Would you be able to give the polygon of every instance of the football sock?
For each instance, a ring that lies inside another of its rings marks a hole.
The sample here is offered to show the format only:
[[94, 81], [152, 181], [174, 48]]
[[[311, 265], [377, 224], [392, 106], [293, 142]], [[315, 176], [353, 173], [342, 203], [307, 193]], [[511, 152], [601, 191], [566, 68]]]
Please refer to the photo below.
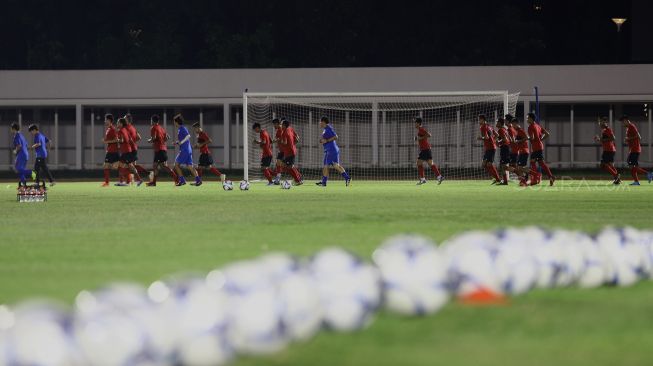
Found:
[[638, 175], [638, 168], [636, 167], [631, 167], [631, 173], [632, 177], [635, 182], [639, 182]]
[[441, 176], [440, 171], [436, 164], [432, 164], [434, 165], [431, 165], [431, 169], [435, 176], [436, 177]]
[[638, 166], [634, 167], [636, 168], [638, 173], [647, 174], [648, 174], [648, 171], [645, 170]]
[[322, 180], [321, 181], [322, 185], [326, 186], [327, 184], [328, 177], [326, 176], [322, 176]]
[[501, 180], [496, 169], [494, 165], [489, 165], [489, 171], [492, 176], [493, 177], [498, 181], [500, 181]]
[[222, 173], [216, 168], [215, 167], [211, 167], [210, 170], [212, 173], [219, 177], [220, 177]]
[[350, 178], [349, 174], [345, 171], [346, 172], [341, 173], [342, 177], [346, 180], [349, 180]]
[[147, 170], [142, 166], [138, 164], [136, 164], [134, 165], [138, 173], [148, 174]]
[[202, 177], [203, 173], [203, 169], [198, 167], [196, 170], [197, 171], [197, 175], [200, 177]]
[[104, 168], [104, 182], [108, 184], [109, 183], [110, 173], [110, 169], [106, 168], [105, 170]]
[[270, 169], [269, 168], [265, 168], [264, 171], [264, 175], [268, 181], [268, 182], [272, 182], [272, 173]]
[[549, 178], [553, 178], [553, 175], [550, 169], [547, 164], [543, 161], [540, 161], [539, 164], [542, 169], [547, 175]]
[[419, 167], [418, 165], [418, 174], [420, 179], [423, 179], [424, 177], [424, 168], [421, 164]]

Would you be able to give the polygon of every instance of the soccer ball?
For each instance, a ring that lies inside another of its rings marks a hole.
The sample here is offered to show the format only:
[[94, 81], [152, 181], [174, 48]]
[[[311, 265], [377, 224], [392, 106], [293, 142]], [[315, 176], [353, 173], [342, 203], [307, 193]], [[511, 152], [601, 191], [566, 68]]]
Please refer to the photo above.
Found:
[[628, 286], [632, 285], [645, 275], [645, 268], [643, 267], [646, 255], [644, 248], [626, 235], [622, 229], [607, 228], [603, 230], [596, 238], [597, 243], [606, 260], [607, 276], [607, 283], [619, 286]]
[[495, 261], [495, 265], [497, 269], [497, 273], [503, 292], [507, 294], [516, 295], [522, 294], [533, 288], [537, 282], [538, 274], [538, 266], [535, 258], [526, 242], [501, 242], [498, 246]]
[[527, 246], [527, 250], [531, 252], [537, 271], [535, 286], [541, 288], [549, 288], [555, 286], [560, 269], [561, 263], [561, 254], [558, 246], [553, 245], [548, 239], [550, 235], [543, 230], [537, 227], [532, 226], [523, 228], [510, 228], [503, 230], [499, 233], [499, 238], [501, 242], [510, 246], [518, 245]]
[[380, 304], [381, 298], [381, 279], [380, 274], [376, 268], [368, 264], [363, 263], [359, 258], [339, 248], [327, 248], [317, 253], [312, 259], [310, 265], [310, 270], [317, 284], [321, 303], [324, 310], [324, 323], [328, 328], [339, 331], [352, 331], [360, 329], [371, 323], [373, 314]]
[[581, 252], [584, 259], [585, 266], [584, 271], [577, 280], [577, 285], [582, 288], [594, 288], [603, 285], [606, 281], [607, 274], [606, 259], [597, 244], [592, 238], [585, 234], [578, 233], [575, 240], [575, 244]]
[[293, 186], [292, 185], [289, 180], [283, 180], [281, 183], [281, 188], [284, 189], [289, 189]]
[[250, 183], [246, 180], [242, 180], [244, 181], [241, 181], [239, 186], [241, 191], [244, 191], [249, 190], [250, 186]]
[[223, 184], [223, 188], [225, 191], [229, 191], [233, 190], [233, 182], [229, 180], [225, 180]]
[[447, 271], [445, 258], [430, 240], [419, 236], [401, 235], [387, 239], [373, 254], [374, 262], [380, 270], [383, 282], [385, 305], [388, 309], [403, 315], [421, 315], [434, 313], [447, 303], [450, 294], [447, 288]]

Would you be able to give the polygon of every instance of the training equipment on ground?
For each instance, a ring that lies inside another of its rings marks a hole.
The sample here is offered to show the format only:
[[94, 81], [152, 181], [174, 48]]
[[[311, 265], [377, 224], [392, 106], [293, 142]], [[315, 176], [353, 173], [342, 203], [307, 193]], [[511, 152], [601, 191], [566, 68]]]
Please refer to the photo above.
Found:
[[291, 188], [292, 186], [291, 182], [287, 180], [283, 180], [281, 183], [281, 188], [286, 190]]
[[246, 180], [244, 180], [240, 182], [239, 187], [241, 191], [244, 191], [249, 190], [250, 186], [250, 183]]
[[33, 186], [25, 187], [21, 186], [17, 188], [17, 202], [25, 203], [40, 202], [47, 202], [47, 188], [44, 186]]
[[[340, 148], [340, 162], [354, 179], [389, 180], [414, 180], [417, 175], [415, 164], [419, 151], [414, 138], [417, 134], [414, 117], [422, 117], [424, 127], [433, 135], [429, 140], [434, 161], [449, 179], [480, 179], [486, 176], [479, 163], [483, 154], [483, 145], [475, 139], [478, 134], [478, 114], [485, 114], [490, 122], [508, 113], [515, 115], [518, 94], [511, 94], [506, 91], [471, 91], [463, 92], [342, 93], [244, 93], [244, 102], [243, 138], [245, 179], [252, 181], [263, 179], [259, 168], [260, 148], [250, 142], [259, 136], [250, 127], [257, 122], [273, 136], [274, 131], [271, 123], [273, 118], [287, 118], [300, 137], [295, 163], [300, 169], [305, 179], [320, 179], [323, 162], [323, 148], [319, 142], [322, 131], [319, 127], [320, 118], [326, 115], [338, 135], [337, 142]], [[341, 179], [336, 174], [331, 179]]]
[[405, 315], [424, 315], [436, 312], [449, 300], [449, 291], [447, 287], [447, 270], [445, 257], [430, 240], [419, 236], [401, 235], [387, 239], [373, 254], [373, 259], [380, 271], [383, 283], [384, 304], [390, 310]]
[[230, 191], [233, 190], [233, 182], [229, 180], [225, 180], [222, 185], [224, 190], [226, 191]]

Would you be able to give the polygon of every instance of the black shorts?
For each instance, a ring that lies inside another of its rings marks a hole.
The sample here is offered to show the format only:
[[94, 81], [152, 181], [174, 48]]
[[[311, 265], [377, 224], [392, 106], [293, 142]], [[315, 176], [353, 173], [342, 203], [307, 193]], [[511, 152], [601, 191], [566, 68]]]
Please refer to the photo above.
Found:
[[510, 153], [510, 164], [512, 165], [516, 165], [518, 160], [518, 153]]
[[156, 152], [155, 152], [153, 161], [155, 162], [153, 163], [166, 163], [168, 160], [167, 150], [161, 150]]
[[129, 152], [125, 153], [121, 153], [120, 156], [119, 160], [121, 163], [128, 164], [133, 163], [132, 156], [133, 156], [132, 152]]
[[430, 149], [426, 149], [428, 150], [420, 150], [418, 157], [418, 161], [419, 160], [425, 161], [432, 160], [432, 150]]
[[628, 158], [627, 162], [629, 166], [638, 166], [639, 164], [639, 159], [640, 153], [631, 152], [628, 156]]
[[204, 153], [200, 155], [199, 160], [198, 166], [206, 167], [210, 166], [214, 164], [213, 158], [212, 158], [211, 154], [208, 154]]
[[295, 160], [295, 156], [293, 155], [287, 155], [289, 156], [284, 156], [283, 159], [284, 164], [289, 167], [294, 165]]
[[601, 164], [615, 163], [614, 162], [614, 160], [616, 152], [603, 151], [601, 159]]
[[497, 150], [485, 150], [483, 157], [483, 161], [493, 163], [496, 151]]
[[270, 167], [272, 160], [272, 156], [266, 156], [261, 158], [261, 167], [265, 168]]
[[544, 160], [543, 151], [541, 150], [539, 151], [533, 151], [530, 156], [530, 159], [533, 160], [538, 161], [542, 161]]
[[134, 162], [138, 161], [138, 151], [136, 150], [131, 152], [132, 158], [131, 158], [133, 163]]
[[528, 162], [529, 154], [527, 153], [520, 153], [519, 155], [518, 153], [517, 165], [521, 167], [523, 167], [527, 166]]
[[120, 159], [120, 154], [116, 152], [107, 152], [105, 156], [105, 158], [104, 162], [109, 164], [113, 164], [119, 161]]
[[282, 152], [278, 152], [277, 157], [276, 155], [276, 160], [278, 160], [283, 161], [284, 159], [284, 153]]
[[510, 155], [510, 147], [508, 146], [501, 146], [500, 149], [500, 164], [505, 165], [509, 165], [511, 160]]

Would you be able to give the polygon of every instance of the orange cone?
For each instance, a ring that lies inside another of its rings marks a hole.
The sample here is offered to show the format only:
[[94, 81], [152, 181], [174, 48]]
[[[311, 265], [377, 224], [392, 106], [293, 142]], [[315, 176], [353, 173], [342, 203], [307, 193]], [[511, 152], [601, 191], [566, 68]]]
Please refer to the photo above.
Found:
[[466, 305], [485, 306], [489, 306], [498, 305], [503, 306], [508, 305], [508, 299], [504, 295], [488, 289], [481, 287], [470, 293], [463, 295], [458, 298], [459, 302]]

